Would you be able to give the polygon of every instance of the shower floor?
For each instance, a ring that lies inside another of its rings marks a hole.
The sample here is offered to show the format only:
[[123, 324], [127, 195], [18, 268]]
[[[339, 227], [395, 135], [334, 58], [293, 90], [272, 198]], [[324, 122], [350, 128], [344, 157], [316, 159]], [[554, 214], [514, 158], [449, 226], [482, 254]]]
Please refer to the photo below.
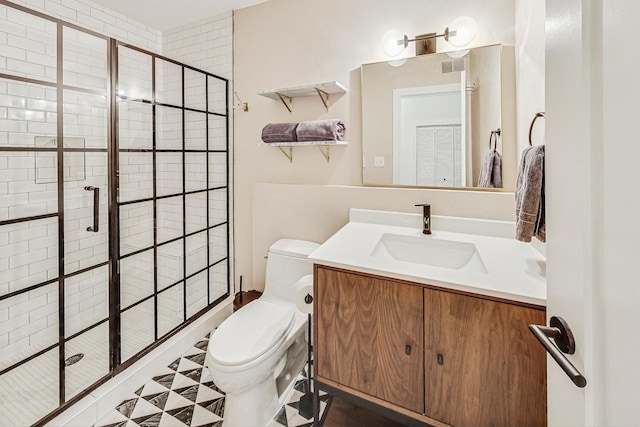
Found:
[[[0, 427], [29, 426], [58, 407], [58, 347], [0, 376]], [[108, 358], [109, 352], [107, 340], [108, 334], [108, 324], [104, 323], [66, 343], [66, 355], [70, 356], [82, 353], [83, 357], [76, 363], [66, 368], [65, 374], [67, 399], [71, 398], [104, 376], [108, 374], [109, 364]], [[127, 328], [123, 336], [122, 348], [141, 350], [150, 344], [149, 330], [144, 330], [143, 322], [130, 322], [122, 327]], [[175, 325], [163, 321], [159, 318], [160, 327], [168, 330]]]
[[[195, 344], [192, 348], [161, 371], [151, 380], [122, 402], [95, 425], [95, 427], [134, 427], [138, 426], [151, 427], [197, 427], [222, 427], [225, 397], [223, 392], [214, 384], [211, 376], [204, 364], [205, 354], [208, 343], [208, 337]], [[297, 378], [293, 392], [287, 403], [283, 406], [268, 427], [306, 427], [312, 425], [314, 419], [306, 419], [298, 414], [298, 403], [307, 386], [307, 373], [304, 369]], [[320, 413], [322, 420], [331, 401], [330, 395], [320, 392]]]

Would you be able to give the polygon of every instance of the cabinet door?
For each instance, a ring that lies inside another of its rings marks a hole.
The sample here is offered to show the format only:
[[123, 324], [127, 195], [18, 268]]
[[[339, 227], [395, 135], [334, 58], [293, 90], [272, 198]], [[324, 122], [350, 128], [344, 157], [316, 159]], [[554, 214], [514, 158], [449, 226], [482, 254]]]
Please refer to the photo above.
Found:
[[458, 427], [505, 426], [546, 426], [546, 353], [527, 328], [529, 324], [545, 324], [545, 311], [439, 291], [425, 289], [425, 415]]
[[422, 288], [324, 268], [316, 268], [316, 296], [317, 308], [315, 316], [317, 327], [315, 358], [318, 376], [395, 404], [419, 413], [423, 413], [424, 403], [423, 309]]

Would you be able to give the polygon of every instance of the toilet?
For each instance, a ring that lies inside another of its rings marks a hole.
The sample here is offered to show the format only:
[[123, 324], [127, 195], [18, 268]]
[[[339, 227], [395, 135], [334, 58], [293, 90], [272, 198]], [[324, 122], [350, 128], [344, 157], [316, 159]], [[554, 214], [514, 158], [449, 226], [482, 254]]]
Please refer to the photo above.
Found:
[[205, 362], [217, 387], [226, 393], [223, 421], [223, 427], [261, 427], [267, 425], [286, 401], [294, 385], [295, 379], [305, 364], [307, 357], [307, 315], [298, 310], [295, 303], [296, 286], [309, 285], [313, 282], [313, 264], [307, 258], [320, 244], [301, 240], [281, 239], [274, 243], [268, 251], [265, 286], [263, 295], [232, 314], [212, 334], [208, 345]]

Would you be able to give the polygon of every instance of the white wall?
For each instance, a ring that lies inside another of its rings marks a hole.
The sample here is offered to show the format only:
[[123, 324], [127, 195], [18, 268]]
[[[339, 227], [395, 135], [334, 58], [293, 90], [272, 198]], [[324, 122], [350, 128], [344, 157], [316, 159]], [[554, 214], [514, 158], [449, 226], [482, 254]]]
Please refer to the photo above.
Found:
[[[362, 148], [361, 131], [360, 64], [385, 60], [380, 43], [382, 35], [391, 28], [398, 28], [410, 35], [442, 30], [458, 15], [471, 15], [478, 21], [479, 34], [472, 45], [477, 46], [498, 43], [514, 46], [514, 2], [510, 0], [495, 0], [488, 2], [472, 2], [457, 0], [437, 4], [420, 0], [405, 0], [398, 2], [376, 2], [375, 6], [364, 0], [340, 1], [273, 0], [235, 12], [234, 17], [234, 85], [240, 96], [250, 104], [250, 112], [236, 112], [235, 123], [235, 208], [236, 278], [243, 274], [247, 288], [262, 288], [263, 262], [263, 243], [281, 221], [269, 200], [289, 200], [290, 209], [309, 213], [290, 217], [288, 237], [305, 238], [330, 235], [320, 217], [334, 210], [335, 187], [326, 187], [327, 197], [298, 199], [300, 193], [292, 191], [289, 185], [260, 188], [261, 194], [255, 194], [257, 183], [355, 186], [350, 195], [355, 198], [370, 198], [380, 201], [385, 209], [418, 212], [413, 203], [432, 202], [436, 213], [474, 216], [493, 203], [492, 194], [478, 193], [477, 204], [463, 211], [456, 209], [457, 199], [450, 199], [438, 190], [405, 190], [409, 196], [401, 202], [392, 198], [397, 190], [361, 187]], [[339, 117], [346, 122], [348, 146], [332, 148], [329, 164], [314, 147], [295, 149], [292, 164], [275, 148], [257, 147], [262, 129], [267, 123], [308, 120]], [[293, 113], [288, 113], [280, 103], [257, 95], [257, 91], [328, 81], [337, 80], [349, 89], [345, 95], [332, 97], [330, 112], [326, 111], [316, 97], [294, 99]], [[510, 201], [497, 216], [504, 218], [513, 218], [513, 209]], [[253, 197], [260, 197], [265, 203], [256, 205]], [[405, 51], [406, 56], [414, 56], [413, 47]], [[348, 217], [343, 213], [342, 222]]]
[[[536, 113], [545, 111], [545, 29], [544, 25], [545, 15], [545, 1], [537, 0], [516, 0], [516, 26], [518, 30], [515, 37], [516, 43], [516, 55], [518, 59], [516, 63], [517, 134], [518, 148], [517, 152], [519, 162], [522, 150], [528, 146], [528, 137], [530, 124]], [[532, 139], [534, 145], [544, 144], [545, 119], [538, 119], [533, 130]]]

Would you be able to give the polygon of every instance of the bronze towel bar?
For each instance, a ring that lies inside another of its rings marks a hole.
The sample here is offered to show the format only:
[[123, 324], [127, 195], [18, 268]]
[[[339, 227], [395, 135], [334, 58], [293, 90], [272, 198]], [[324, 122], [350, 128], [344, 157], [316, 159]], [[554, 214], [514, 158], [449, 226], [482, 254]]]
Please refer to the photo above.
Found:
[[532, 134], [535, 122], [540, 117], [545, 118], [545, 113], [543, 112], [540, 112], [536, 113], [530, 125], [529, 134], [529, 146], [532, 146]]

